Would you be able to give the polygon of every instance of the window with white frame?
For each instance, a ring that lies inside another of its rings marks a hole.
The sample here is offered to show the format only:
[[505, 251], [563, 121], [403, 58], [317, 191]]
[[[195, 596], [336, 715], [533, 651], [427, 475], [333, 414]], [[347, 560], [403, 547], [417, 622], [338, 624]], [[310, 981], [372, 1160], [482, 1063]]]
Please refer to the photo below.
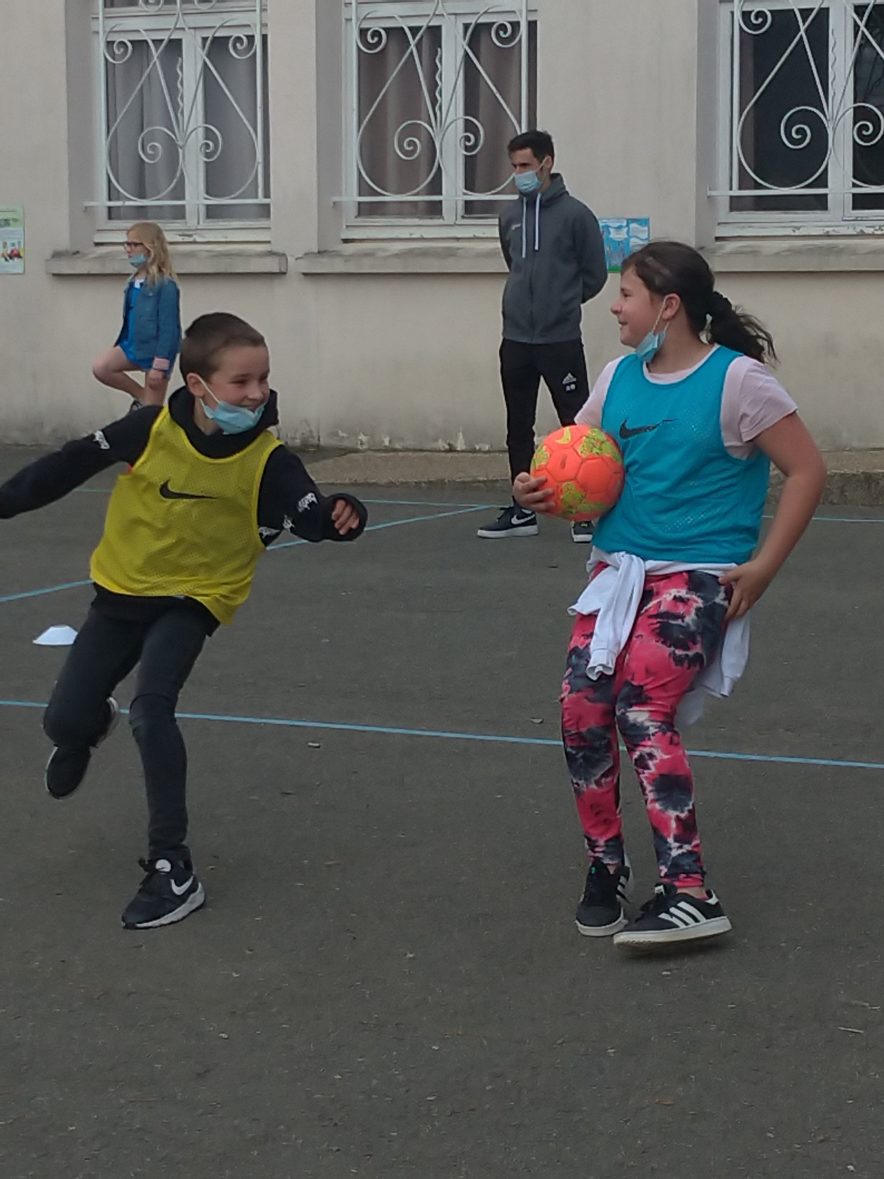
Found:
[[505, 145], [518, 132], [534, 125], [536, 81], [535, 25], [526, 0], [345, 0], [344, 205], [347, 225], [358, 228], [418, 226], [423, 232], [430, 222], [457, 232], [495, 217], [512, 174]]
[[99, 0], [95, 23], [98, 59], [98, 103], [100, 111], [96, 205], [105, 224], [147, 218], [163, 221], [169, 228], [189, 231], [234, 229], [269, 221], [269, 188], [265, 0]]
[[720, 58], [722, 79], [719, 142], [724, 148], [717, 189], [723, 229], [751, 226], [756, 231], [851, 231], [872, 226], [884, 228], [884, 2], [877, 0], [720, 0]]

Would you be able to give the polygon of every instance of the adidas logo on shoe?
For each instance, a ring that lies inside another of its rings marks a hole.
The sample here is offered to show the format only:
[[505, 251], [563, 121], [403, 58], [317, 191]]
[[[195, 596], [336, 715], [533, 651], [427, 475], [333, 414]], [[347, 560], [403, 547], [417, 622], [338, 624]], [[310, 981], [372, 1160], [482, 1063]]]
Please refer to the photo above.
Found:
[[617, 946], [643, 946], [688, 941], [712, 937], [729, 932], [732, 927], [715, 893], [709, 890], [705, 898], [699, 898], [684, 892], [679, 892], [673, 884], [666, 883], [658, 885], [652, 898], [642, 906], [639, 916], [613, 937]]

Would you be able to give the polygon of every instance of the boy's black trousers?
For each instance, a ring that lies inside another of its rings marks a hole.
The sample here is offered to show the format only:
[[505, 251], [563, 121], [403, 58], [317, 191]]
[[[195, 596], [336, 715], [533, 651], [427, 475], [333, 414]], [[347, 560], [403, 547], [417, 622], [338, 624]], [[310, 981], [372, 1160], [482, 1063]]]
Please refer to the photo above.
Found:
[[128, 719], [141, 755], [148, 805], [148, 858], [188, 859], [186, 791], [187, 752], [174, 714], [179, 694], [190, 673], [207, 637], [206, 613], [184, 602], [171, 604], [157, 616], [134, 620], [109, 617], [93, 605], [68, 655], [45, 713], [42, 727], [55, 746], [90, 746], [100, 736], [107, 720], [106, 701], [121, 680], [139, 665]]
[[520, 473], [528, 471], [535, 448], [534, 430], [539, 386], [542, 377], [549, 390], [561, 425], [573, 424], [576, 414], [589, 398], [589, 385], [582, 339], [550, 344], [529, 344], [503, 339], [500, 349], [500, 369], [507, 416], [507, 444], [511, 481]]

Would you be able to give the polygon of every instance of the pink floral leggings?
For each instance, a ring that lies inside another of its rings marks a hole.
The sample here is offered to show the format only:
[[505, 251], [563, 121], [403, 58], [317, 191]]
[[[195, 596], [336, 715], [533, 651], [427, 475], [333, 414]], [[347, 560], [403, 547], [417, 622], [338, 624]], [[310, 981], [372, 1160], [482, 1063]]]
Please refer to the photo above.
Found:
[[562, 690], [562, 726], [565, 754], [589, 856], [616, 868], [622, 865], [624, 853], [620, 812], [620, 770], [619, 731], [640, 782], [650, 823], [661, 878], [682, 888], [703, 886], [704, 870], [695, 815], [693, 777], [674, 719], [679, 703], [718, 648], [730, 594], [713, 574], [694, 571], [647, 578], [635, 625], [611, 675], [590, 681], [586, 673], [589, 647], [597, 617], [577, 615], [573, 629]]

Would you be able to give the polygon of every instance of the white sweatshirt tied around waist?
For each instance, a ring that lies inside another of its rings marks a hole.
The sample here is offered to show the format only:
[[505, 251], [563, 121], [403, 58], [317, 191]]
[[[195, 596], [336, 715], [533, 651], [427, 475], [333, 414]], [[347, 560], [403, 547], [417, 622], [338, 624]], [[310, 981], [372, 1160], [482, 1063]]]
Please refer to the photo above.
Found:
[[[718, 576], [735, 567], [733, 564], [714, 566], [661, 561], [647, 561], [627, 552], [609, 553], [594, 547], [587, 567], [591, 580], [568, 612], [573, 615], [597, 615], [597, 622], [589, 648], [587, 674], [590, 679], [613, 674], [617, 659], [627, 642], [635, 625], [646, 577], [698, 570]], [[722, 640], [713, 658], [697, 678], [692, 689], [682, 698], [675, 721], [680, 725], [691, 725], [702, 715], [706, 694], [721, 698], [729, 696], [746, 667], [749, 651], [750, 624], [748, 614], [727, 624]], [[606, 565], [595, 577], [591, 576], [599, 565]]]

